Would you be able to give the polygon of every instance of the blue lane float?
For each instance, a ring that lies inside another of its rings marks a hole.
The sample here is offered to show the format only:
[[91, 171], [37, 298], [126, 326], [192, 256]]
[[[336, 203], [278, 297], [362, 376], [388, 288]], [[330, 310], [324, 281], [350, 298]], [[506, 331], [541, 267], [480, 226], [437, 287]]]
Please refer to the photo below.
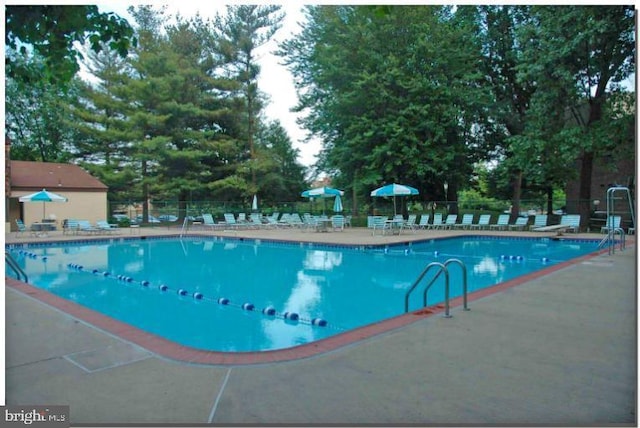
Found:
[[[279, 314], [277, 310], [272, 306], [268, 306], [260, 310], [253, 303], [247, 302], [240, 305], [234, 304], [227, 298], [222, 297], [217, 299], [206, 298], [201, 292], [193, 292], [192, 294], [185, 289], [181, 288], [175, 290], [177, 295], [184, 296], [190, 295], [196, 300], [206, 300], [212, 302], [216, 302], [221, 305], [228, 306], [233, 306], [246, 311], [256, 311], [268, 316], [281, 318], [292, 323], [304, 322], [313, 326], [324, 327], [328, 325], [327, 321], [321, 318], [304, 319], [296, 312], [289, 311]], [[73, 270], [90, 273], [107, 277], [111, 277], [115, 280], [127, 283], [138, 283], [144, 287], [148, 287], [152, 284], [147, 280], [138, 281], [128, 275], [112, 274], [107, 271], [101, 271], [98, 269], [85, 270], [84, 266], [74, 263], [68, 263], [67, 267]], [[157, 288], [164, 292], [172, 289], [165, 284], [160, 284]]]
[[276, 312], [275, 308], [269, 306], [265, 308], [262, 311], [263, 314], [271, 316], [275, 316]]

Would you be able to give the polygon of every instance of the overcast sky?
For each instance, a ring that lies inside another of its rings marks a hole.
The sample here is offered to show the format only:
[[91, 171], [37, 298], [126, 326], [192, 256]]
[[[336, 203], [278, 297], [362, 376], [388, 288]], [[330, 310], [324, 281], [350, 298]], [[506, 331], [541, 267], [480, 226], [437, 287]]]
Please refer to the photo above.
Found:
[[[269, 119], [278, 120], [287, 131], [294, 147], [300, 150], [299, 162], [308, 167], [315, 162], [315, 156], [320, 150], [320, 142], [303, 143], [307, 133], [296, 124], [296, 115], [289, 110], [297, 103], [297, 99], [292, 77], [286, 68], [278, 63], [281, 59], [272, 54], [278, 43], [297, 33], [300, 28], [298, 23], [303, 21], [304, 17], [299, 3], [290, 2], [282, 5], [282, 10], [286, 15], [281, 28], [276, 34], [273, 41], [261, 47], [257, 52], [258, 59], [261, 66], [261, 71], [258, 83], [260, 90], [268, 94], [270, 101], [265, 110], [265, 114]], [[213, 18], [218, 11], [222, 12], [226, 9], [225, 2], [211, 3], [188, 1], [180, 2], [167, 2], [167, 15], [175, 16], [179, 13], [183, 17], [195, 16], [198, 12], [203, 18]], [[143, 3], [115, 1], [108, 4], [97, 4], [101, 11], [112, 11], [134, 23], [127, 11], [128, 6]]]

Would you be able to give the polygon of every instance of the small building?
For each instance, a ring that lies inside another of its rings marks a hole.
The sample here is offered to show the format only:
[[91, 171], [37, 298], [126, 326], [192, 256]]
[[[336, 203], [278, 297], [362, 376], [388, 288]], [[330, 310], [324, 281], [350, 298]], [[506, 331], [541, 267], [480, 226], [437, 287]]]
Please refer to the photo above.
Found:
[[[58, 228], [62, 226], [64, 219], [85, 219], [93, 222], [107, 218], [108, 209], [107, 198], [108, 187], [77, 165], [71, 164], [9, 160], [5, 165], [6, 230], [17, 230], [16, 219], [22, 219], [27, 226], [35, 222], [55, 220]], [[61, 203], [20, 202], [19, 198], [42, 190], [42, 188], [67, 198], [69, 202]]]

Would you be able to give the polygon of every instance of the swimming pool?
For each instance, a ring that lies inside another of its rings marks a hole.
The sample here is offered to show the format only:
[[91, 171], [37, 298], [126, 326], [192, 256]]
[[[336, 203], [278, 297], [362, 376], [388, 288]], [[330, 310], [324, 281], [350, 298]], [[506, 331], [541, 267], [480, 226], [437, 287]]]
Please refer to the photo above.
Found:
[[[387, 246], [331, 246], [320, 244], [282, 242], [235, 238], [201, 237], [127, 240], [109, 239], [104, 241], [28, 246], [13, 245], [7, 247], [28, 275], [30, 283], [56, 295], [180, 344], [198, 349], [221, 351], [253, 351], [282, 349], [315, 341], [402, 314], [406, 292], [429, 262], [461, 259], [467, 267], [470, 292], [509, 280], [597, 250], [597, 241], [482, 237], [466, 237], [437, 239]], [[460, 295], [462, 287], [462, 270], [451, 267], [451, 296]], [[443, 301], [443, 285], [437, 281], [429, 292], [429, 305]], [[415, 292], [410, 299], [410, 311], [421, 307], [421, 292]]]

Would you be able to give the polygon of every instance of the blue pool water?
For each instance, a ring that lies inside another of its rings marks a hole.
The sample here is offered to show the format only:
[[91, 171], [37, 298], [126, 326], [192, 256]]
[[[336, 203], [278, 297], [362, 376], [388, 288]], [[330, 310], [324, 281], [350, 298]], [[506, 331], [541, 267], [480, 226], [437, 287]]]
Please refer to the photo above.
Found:
[[[183, 345], [206, 350], [225, 351], [254, 351], [286, 348], [320, 339], [404, 313], [405, 294], [428, 263], [457, 257], [467, 265], [469, 293], [597, 250], [597, 241], [468, 237], [431, 240], [384, 247], [343, 247], [304, 243], [287, 243], [207, 237], [192, 237], [184, 239], [113, 239], [97, 242], [65, 243], [24, 247], [8, 246], [13, 256], [28, 275], [31, 284], [67, 299]], [[462, 295], [462, 271], [458, 266], [450, 265], [451, 297]], [[429, 290], [428, 305], [443, 301], [444, 280], [439, 278]], [[433, 276], [431, 272], [410, 297], [410, 310], [421, 308], [423, 287]], [[273, 316], [262, 313], [269, 307], [276, 312]], [[298, 315], [298, 320], [287, 319], [286, 313]], [[245, 304], [253, 304], [253, 310], [242, 309]]]

